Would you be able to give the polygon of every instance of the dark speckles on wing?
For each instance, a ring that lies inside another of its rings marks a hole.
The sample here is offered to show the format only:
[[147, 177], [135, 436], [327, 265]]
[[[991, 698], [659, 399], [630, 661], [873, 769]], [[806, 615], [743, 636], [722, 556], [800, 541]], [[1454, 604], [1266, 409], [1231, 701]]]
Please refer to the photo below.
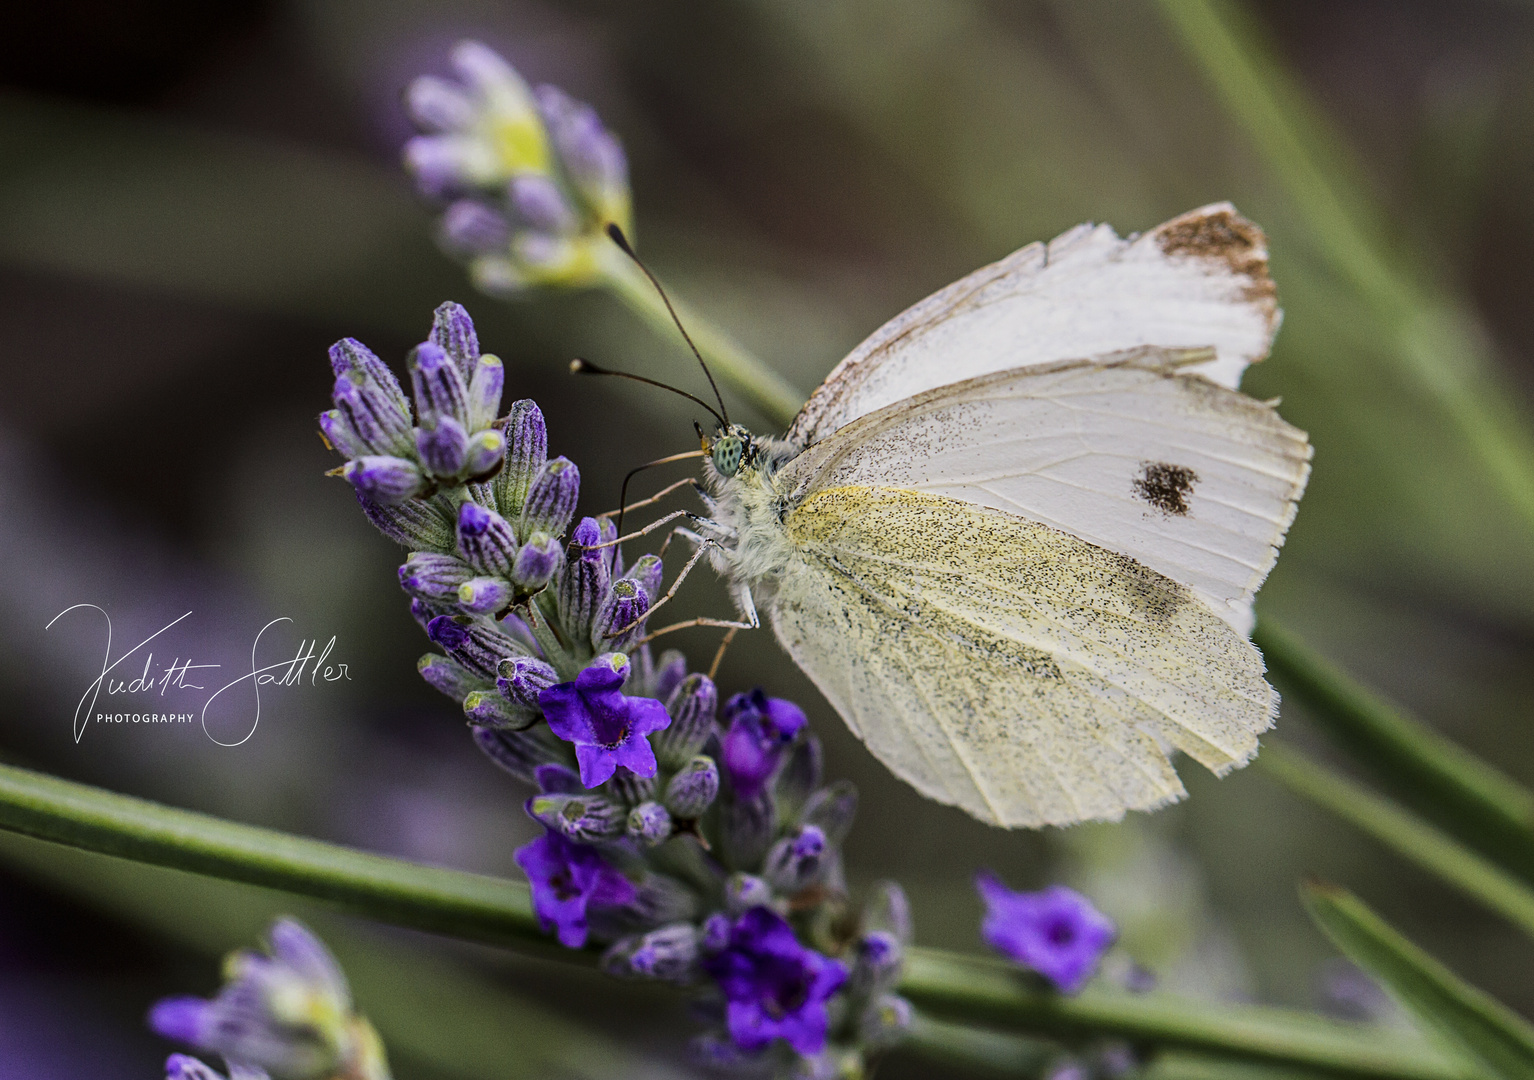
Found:
[[1190, 510], [1189, 499], [1199, 478], [1193, 470], [1184, 466], [1153, 462], [1142, 462], [1141, 476], [1133, 481], [1133, 487], [1136, 495], [1166, 515], [1187, 516]]

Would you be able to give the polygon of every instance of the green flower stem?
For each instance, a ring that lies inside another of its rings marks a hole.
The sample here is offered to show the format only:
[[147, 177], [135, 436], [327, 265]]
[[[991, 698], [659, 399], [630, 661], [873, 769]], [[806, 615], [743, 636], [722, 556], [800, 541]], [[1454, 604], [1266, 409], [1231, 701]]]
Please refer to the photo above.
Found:
[[89, 851], [277, 889], [322, 900], [383, 921], [457, 936], [552, 951], [533, 913], [529, 890], [521, 882], [421, 865], [132, 798], [9, 765], [0, 765], [0, 828]]
[[1333, 271], [1353, 287], [1391, 335], [1395, 353], [1406, 375], [1435, 398], [1476, 452], [1513, 507], [1534, 527], [1534, 438], [1501, 384], [1485, 342], [1465, 304], [1433, 293], [1419, 283], [1420, 273], [1381, 239], [1384, 229], [1371, 220], [1372, 201], [1361, 183], [1356, 183], [1339, 141], [1296, 83], [1264, 53], [1258, 32], [1238, 8], [1222, 0], [1160, 0], [1161, 11], [1234, 120], [1263, 157], [1309, 227], [1312, 245]]
[[1065, 1038], [1108, 1035], [1161, 1047], [1211, 1052], [1243, 1059], [1284, 1063], [1349, 1077], [1437, 1078], [1462, 1077], [1465, 1071], [1446, 1056], [1417, 1039], [1393, 1035], [1386, 1040], [1366, 1029], [1312, 1015], [1267, 1007], [1200, 1004], [1164, 995], [1090, 989], [1073, 998], [1028, 985], [1014, 968], [1001, 962], [925, 949], [911, 949], [901, 992], [929, 1015], [939, 1019]]
[[[804, 401], [804, 395], [710, 320], [672, 296], [677, 314], [716, 377], [742, 395], [773, 422], [786, 431]], [[613, 294], [662, 336], [677, 336], [676, 327], [659, 294], [646, 277], [628, 259], [611, 263], [604, 280]], [[706, 401], [710, 395], [700, 394]]]
[[[325, 901], [378, 920], [590, 964], [594, 954], [558, 950], [538, 928], [526, 886], [507, 880], [424, 866], [135, 799], [12, 766], [0, 765], [0, 828], [97, 853], [273, 888]], [[913, 949], [901, 991], [938, 1021], [1050, 1035], [1111, 1035], [1151, 1044], [1322, 1069], [1341, 1076], [1387, 1080], [1454, 1080], [1459, 1076], [1441, 1054], [1410, 1040], [1383, 1041], [1364, 1030], [1278, 1009], [1208, 1005], [1154, 994], [1138, 995], [1097, 991], [1070, 998], [1032, 988], [1004, 963], [927, 949]], [[954, 1041], [939, 1030], [925, 1046], [933, 1054]]]
[[1534, 880], [1534, 793], [1409, 716], [1339, 670], [1284, 627], [1263, 618], [1253, 636], [1280, 688], [1312, 708], [1318, 725], [1406, 801], [1441, 826], [1529, 880]]
[[1534, 894], [1525, 883], [1398, 805], [1325, 768], [1285, 745], [1269, 742], [1262, 750], [1255, 765], [1299, 794], [1350, 822], [1399, 854], [1454, 885], [1534, 935]]

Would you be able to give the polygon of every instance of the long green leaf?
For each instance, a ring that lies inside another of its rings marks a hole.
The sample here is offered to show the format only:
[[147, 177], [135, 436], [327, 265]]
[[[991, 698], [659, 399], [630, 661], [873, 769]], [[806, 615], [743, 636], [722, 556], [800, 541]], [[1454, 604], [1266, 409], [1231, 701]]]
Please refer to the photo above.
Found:
[[1292, 78], [1271, 60], [1256, 28], [1239, 7], [1221, 0], [1161, 0], [1160, 9], [1235, 121], [1245, 132], [1308, 223], [1311, 243], [1332, 269], [1383, 322], [1402, 374], [1435, 399], [1478, 456], [1511, 505], [1534, 527], [1534, 437], [1514, 406], [1517, 396], [1508, 394], [1465, 302], [1430, 292], [1419, 283], [1420, 274], [1380, 240], [1383, 230], [1368, 220], [1372, 200], [1353, 180], [1338, 138], [1328, 137], [1329, 125]]
[[1523, 882], [1400, 806], [1325, 768], [1285, 745], [1269, 742], [1258, 757], [1258, 767], [1298, 793], [1338, 815], [1379, 840], [1399, 854], [1466, 892], [1534, 935], [1534, 892]]
[[[510, 947], [550, 956], [549, 941], [538, 931], [525, 886], [506, 880], [429, 867], [158, 805], [10, 766], [0, 765], [0, 828], [102, 854], [279, 889], [328, 902], [382, 921]], [[987, 1025], [1011, 1031], [1073, 1035], [1111, 1035], [1148, 1043], [1318, 1068], [1343, 1076], [1384, 1080], [1454, 1080], [1462, 1075], [1451, 1060], [1410, 1042], [1387, 1045], [1353, 1027], [1283, 1010], [1209, 1005], [1165, 996], [1096, 992], [1073, 998], [1032, 990], [1008, 967], [994, 961], [914, 948], [901, 991], [937, 1019]], [[560, 960], [590, 963], [592, 954], [555, 951]]]
[[1435, 822], [1528, 879], [1534, 880], [1534, 793], [1387, 702], [1340, 670], [1282, 626], [1264, 617], [1253, 635], [1281, 689], [1309, 705], [1319, 726], [1396, 794]]
[[1358, 899], [1335, 885], [1311, 884], [1302, 888], [1302, 899], [1315, 922], [1349, 959], [1379, 979], [1418, 1019], [1445, 1037], [1469, 1058], [1505, 1080], [1527, 1080], [1534, 1075], [1534, 1026], [1483, 992], [1463, 982], [1454, 973], [1398, 933]]

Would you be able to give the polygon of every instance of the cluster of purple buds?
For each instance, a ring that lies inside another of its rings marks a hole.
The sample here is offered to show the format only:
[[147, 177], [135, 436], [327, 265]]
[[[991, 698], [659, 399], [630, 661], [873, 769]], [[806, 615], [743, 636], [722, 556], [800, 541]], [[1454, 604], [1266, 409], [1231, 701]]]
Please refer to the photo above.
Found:
[[[291, 1080], [389, 1080], [390, 1074], [380, 1039], [366, 1019], [355, 1013], [345, 975], [322, 942], [294, 920], [280, 918], [269, 931], [269, 953], [240, 950], [226, 959], [226, 984], [214, 998], [177, 997], [162, 1000], [150, 1011], [150, 1026], [161, 1035], [224, 1057], [228, 1080], [265, 1080], [270, 1076]], [[223, 1076], [197, 1058], [173, 1053], [166, 1062], [167, 1080], [224, 1080]]]
[[[334, 376], [333, 409], [320, 415], [319, 427], [328, 444], [349, 459], [337, 472], [353, 484], [375, 522], [407, 544], [440, 543], [450, 528], [451, 491], [471, 482], [483, 481], [501, 472], [506, 453], [506, 436], [496, 424], [504, 380], [503, 364], [496, 356], [480, 353], [471, 320], [459, 305], [448, 303], [438, 309], [429, 339], [413, 349], [408, 362], [414, 405], [391, 370], [360, 342], [345, 338], [330, 348]], [[444, 492], [450, 497], [432, 502], [430, 497]]]
[[404, 161], [422, 194], [443, 206], [438, 236], [449, 253], [468, 262], [476, 286], [493, 294], [509, 294], [530, 286], [586, 286], [601, 281], [614, 254], [602, 231], [609, 222], [631, 230], [631, 205], [626, 158], [619, 142], [590, 108], [549, 85], [532, 90], [505, 60], [481, 42], [465, 41], [454, 48], [450, 58], [457, 80], [422, 76], [407, 88], [406, 106], [423, 133], [406, 143]]
[[[909, 938], [909, 914], [898, 887], [882, 886], [869, 908], [851, 906], [840, 853], [857, 808], [857, 792], [846, 782], [823, 784], [821, 749], [798, 706], [756, 690], [722, 701], [710, 676], [690, 672], [680, 652], [654, 653], [644, 639], [648, 614], [662, 587], [662, 560], [649, 554], [626, 565], [611, 520], [583, 518], [562, 544], [579, 492], [579, 471], [563, 458], [548, 459], [544, 419], [532, 401], [517, 401], [503, 418], [475, 412], [483, 427], [505, 439], [500, 468], [489, 475], [434, 477], [435, 485], [388, 501], [361, 492], [364, 510], [386, 535], [412, 548], [399, 574], [413, 613], [440, 651], [421, 658], [423, 678], [461, 705], [476, 743], [494, 762], [537, 788], [525, 810], [546, 832], [517, 852], [542, 923], [567, 947], [606, 946], [604, 965], [613, 973], [695, 986], [718, 1029], [697, 1045], [708, 1060], [754, 1063], [786, 1075], [851, 1075], [865, 1056], [890, 1046], [911, 1022], [910, 1005], [893, 993]], [[342, 343], [382, 400], [391, 401], [400, 434], [388, 447], [428, 475], [420, 456], [408, 459], [409, 406], [385, 367], [360, 345]], [[447, 358], [478, 357], [468, 316], [454, 304], [443, 306], [432, 341]], [[431, 366], [414, 380], [417, 414], [441, 417], [453, 411], [457, 383]]]

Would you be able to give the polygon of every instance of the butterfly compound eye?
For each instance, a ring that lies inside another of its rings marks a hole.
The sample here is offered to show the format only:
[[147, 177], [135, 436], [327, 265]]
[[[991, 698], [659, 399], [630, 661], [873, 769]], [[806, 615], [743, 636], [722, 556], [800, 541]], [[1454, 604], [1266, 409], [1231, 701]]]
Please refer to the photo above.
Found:
[[717, 439], [714, 443], [711, 454], [712, 461], [717, 471], [725, 477], [733, 477], [740, 468], [744, 450], [743, 442], [738, 436], [727, 435]]

